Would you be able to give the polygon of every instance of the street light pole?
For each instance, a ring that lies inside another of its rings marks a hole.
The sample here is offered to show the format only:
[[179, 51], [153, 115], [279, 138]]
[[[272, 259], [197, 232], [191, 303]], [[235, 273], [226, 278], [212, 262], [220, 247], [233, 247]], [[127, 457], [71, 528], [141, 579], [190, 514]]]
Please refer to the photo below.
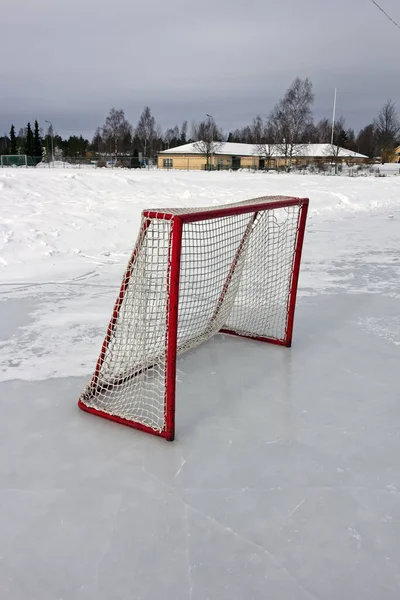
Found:
[[206, 113], [206, 115], [209, 119], [210, 127], [210, 136], [211, 140], [210, 147], [210, 170], [212, 170], [212, 166], [213, 150], [213, 124], [214, 120], [211, 114]]
[[51, 128], [51, 141], [52, 157], [52, 161], [54, 165], [54, 131], [53, 126], [51, 122], [47, 120], [44, 121], [49, 124]]

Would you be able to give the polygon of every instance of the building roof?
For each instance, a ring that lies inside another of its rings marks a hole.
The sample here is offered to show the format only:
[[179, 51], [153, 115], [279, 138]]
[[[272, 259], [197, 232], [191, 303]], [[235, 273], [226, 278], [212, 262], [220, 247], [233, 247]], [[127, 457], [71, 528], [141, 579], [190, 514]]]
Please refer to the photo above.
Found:
[[[220, 155], [243, 156], [263, 156], [266, 154], [260, 150], [259, 145], [251, 144], [223, 142], [214, 149], [212, 154]], [[302, 144], [295, 148], [294, 156], [317, 158], [332, 156], [331, 144]], [[204, 154], [198, 146], [198, 143], [194, 142], [166, 150], [159, 153], [163, 155], [178, 154]], [[340, 148], [338, 157], [367, 158], [367, 156], [344, 148]], [[276, 157], [284, 157], [284, 154], [279, 149], [278, 145], [273, 145], [271, 149], [271, 156]]]

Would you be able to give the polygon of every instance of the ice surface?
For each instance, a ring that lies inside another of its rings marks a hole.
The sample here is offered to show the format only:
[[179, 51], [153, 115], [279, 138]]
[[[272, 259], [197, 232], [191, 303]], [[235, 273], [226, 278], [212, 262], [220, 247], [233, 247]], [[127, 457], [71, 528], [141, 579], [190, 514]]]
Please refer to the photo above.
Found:
[[[151, 600], [161, 597], [177, 600], [353, 600], [398, 599], [400, 595], [400, 503], [398, 366], [400, 357], [400, 219], [398, 178], [368, 179], [200, 173], [78, 173], [74, 179], [63, 171], [3, 171], [0, 176], [3, 185], [0, 244], [0, 398], [2, 411], [0, 469], [0, 599], [13, 600]], [[141, 209], [159, 202], [167, 205], [229, 202], [267, 193], [309, 196], [312, 208], [306, 236], [293, 346], [290, 350], [220, 335], [178, 359], [177, 440], [172, 444], [80, 412], [75, 402], [92, 371], [128, 254], [137, 235], [136, 225]], [[54, 253], [49, 257], [43, 241], [52, 246]]]

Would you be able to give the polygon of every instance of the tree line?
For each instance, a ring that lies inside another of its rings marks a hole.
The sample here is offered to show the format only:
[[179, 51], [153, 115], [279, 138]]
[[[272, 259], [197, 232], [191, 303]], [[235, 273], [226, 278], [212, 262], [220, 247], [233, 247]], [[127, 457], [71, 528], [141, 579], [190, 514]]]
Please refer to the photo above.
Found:
[[331, 120], [324, 118], [316, 122], [313, 118], [312, 109], [314, 98], [311, 81], [307, 79], [303, 80], [297, 77], [264, 121], [260, 116], [254, 117], [251, 124], [240, 129], [235, 130], [229, 134], [227, 141], [251, 143], [258, 145], [267, 157], [271, 155], [273, 148], [277, 146], [281, 155], [291, 158], [303, 144], [329, 143], [329, 153], [334, 156], [338, 154], [339, 148], [343, 148], [364, 154], [370, 158], [381, 156], [383, 160], [388, 159], [393, 150], [400, 142], [400, 125], [395, 106], [392, 100], [386, 101], [373, 121], [365, 126], [356, 134], [353, 128], [347, 126], [344, 116], [338, 117], [333, 125]]
[[67, 140], [53, 132], [51, 124], [46, 133], [35, 119], [33, 130], [30, 122], [24, 127], [19, 129], [17, 135], [15, 127], [12, 123], [9, 134], [0, 138], [0, 155], [26, 155], [35, 159], [48, 160], [52, 157], [56, 160], [62, 160], [63, 157], [74, 156], [84, 156], [90, 146], [89, 141], [80, 136], [70, 136]]
[[393, 100], [389, 100], [382, 106], [375, 119], [356, 134], [354, 129], [347, 125], [343, 117], [338, 117], [333, 128], [331, 120], [325, 118], [316, 122], [313, 117], [314, 96], [312, 82], [308, 79], [296, 78], [270, 112], [266, 119], [257, 114], [249, 124], [226, 133], [210, 115], [202, 121], [192, 123], [189, 132], [187, 119], [180, 124], [164, 130], [156, 121], [149, 107], [145, 107], [135, 127], [127, 119], [123, 109], [111, 108], [103, 125], [97, 128], [91, 141], [81, 136], [72, 136], [64, 139], [53, 131], [51, 125], [44, 131], [35, 120], [33, 130], [30, 122], [17, 133], [13, 124], [9, 133], [0, 138], [0, 154], [20, 154], [47, 159], [52, 155], [56, 160], [66, 157], [110, 155], [119, 155], [154, 158], [160, 151], [194, 141], [200, 150], [208, 157], [222, 141], [255, 144], [268, 157], [272, 152], [272, 148], [278, 146], [281, 154], [291, 158], [302, 144], [325, 143], [330, 144], [333, 156], [341, 147], [364, 154], [371, 158], [379, 156], [385, 161], [400, 141], [400, 123]]

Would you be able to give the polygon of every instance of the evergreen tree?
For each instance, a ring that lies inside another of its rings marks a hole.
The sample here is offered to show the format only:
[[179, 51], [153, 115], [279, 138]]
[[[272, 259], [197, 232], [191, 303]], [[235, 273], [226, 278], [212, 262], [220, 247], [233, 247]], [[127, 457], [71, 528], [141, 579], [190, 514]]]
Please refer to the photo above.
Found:
[[17, 153], [17, 142], [14, 125], [11, 125], [10, 134], [10, 154], [12, 155], [16, 155]]
[[25, 154], [28, 156], [33, 156], [34, 152], [34, 138], [30, 123], [29, 121], [27, 125], [26, 135], [25, 150]]
[[0, 155], [4, 155], [9, 154], [10, 142], [9, 138], [5, 135], [0, 137]]
[[187, 130], [188, 124], [186, 120], [184, 120], [181, 129], [180, 140], [180, 144], [184, 145], [185, 144], [187, 143]]
[[33, 153], [34, 157], [41, 157], [42, 155], [42, 142], [39, 130], [38, 120], [35, 120], [34, 129], [33, 151]]
[[24, 128], [20, 128], [17, 138], [17, 154], [25, 154], [26, 138], [26, 127]]
[[360, 131], [357, 138], [357, 151], [368, 156], [368, 157], [372, 159], [377, 155], [378, 151], [378, 146], [377, 133], [374, 124], [369, 124]]
[[337, 135], [337, 139], [336, 144], [341, 147], [344, 148], [348, 147], [347, 146], [348, 138], [347, 132], [342, 128], [341, 127]]

